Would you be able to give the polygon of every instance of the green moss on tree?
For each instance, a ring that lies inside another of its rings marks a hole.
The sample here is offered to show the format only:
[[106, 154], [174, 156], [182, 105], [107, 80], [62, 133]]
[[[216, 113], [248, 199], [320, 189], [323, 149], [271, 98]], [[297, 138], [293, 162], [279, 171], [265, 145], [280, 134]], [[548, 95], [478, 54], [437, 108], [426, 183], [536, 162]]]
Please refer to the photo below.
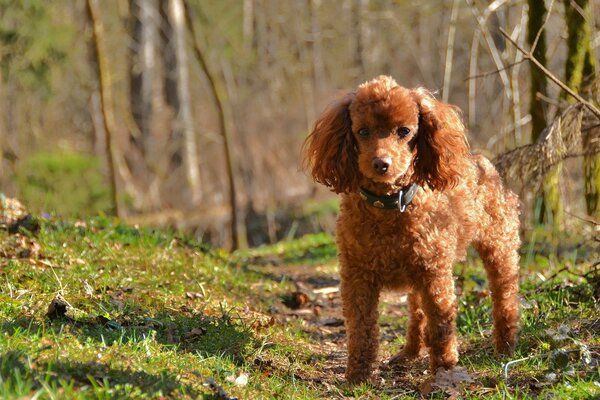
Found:
[[[562, 228], [564, 217], [564, 209], [560, 193], [559, 185], [562, 168], [559, 164], [550, 171], [544, 179], [542, 196], [536, 203], [536, 210], [539, 206], [539, 212], [535, 217], [536, 221], [542, 223], [551, 221], [557, 231]], [[544, 2], [537, 0], [528, 0], [529, 10], [529, 15], [527, 31], [527, 38], [529, 46], [533, 49], [533, 55], [542, 65], [546, 65], [546, 37], [543, 26], [547, 10]], [[530, 113], [532, 117], [532, 142], [536, 142], [547, 125], [543, 105], [537, 96], [538, 93], [545, 94], [547, 90], [547, 76], [537, 68], [531, 67], [530, 72], [531, 83], [530, 92]]]
[[[592, 41], [592, 29], [590, 21], [592, 20], [591, 6], [588, 0], [565, 0], [565, 15], [568, 33], [568, 51], [565, 69], [565, 80], [568, 86], [575, 91], [583, 94], [595, 79], [596, 60], [594, 56]], [[584, 183], [586, 205], [588, 214], [595, 217], [600, 217], [600, 154], [584, 156], [583, 164], [585, 185]], [[571, 97], [566, 100], [573, 101]]]

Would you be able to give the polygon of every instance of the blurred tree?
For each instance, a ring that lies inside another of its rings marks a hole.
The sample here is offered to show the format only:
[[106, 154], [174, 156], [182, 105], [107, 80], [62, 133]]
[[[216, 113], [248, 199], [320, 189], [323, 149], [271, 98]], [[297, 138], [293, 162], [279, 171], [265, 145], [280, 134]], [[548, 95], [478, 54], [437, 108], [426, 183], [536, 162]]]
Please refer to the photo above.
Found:
[[158, 4], [156, 0], [130, 0], [130, 24], [132, 43], [130, 47], [130, 92], [132, 113], [137, 125], [137, 130], [132, 136], [132, 142], [142, 153], [146, 154], [148, 140], [150, 139], [153, 107], [153, 101], [157, 95], [154, 84], [157, 79], [157, 51], [158, 29], [160, 21], [158, 10]]
[[[593, 17], [589, 0], [564, 0], [566, 21], [568, 33], [568, 51], [565, 69], [565, 80], [567, 85], [576, 92], [580, 94], [591, 94], [593, 99], [596, 74], [596, 61], [592, 44], [592, 33]], [[583, 163], [586, 207], [589, 215], [600, 219], [600, 154], [584, 155]], [[573, 101], [571, 97], [567, 97], [569, 101]], [[585, 150], [587, 144], [583, 143]]]
[[356, 72], [355, 71], [356, 77], [363, 77], [366, 71], [363, 56], [364, 39], [363, 34], [363, 17], [364, 11], [363, 11], [368, 0], [351, 0], [351, 14], [353, 30], [352, 31], [354, 35], [353, 40], [354, 45], [353, 52], [353, 61]]
[[[543, 183], [542, 195], [534, 203], [534, 218], [537, 222], [542, 223], [551, 220], [555, 228], [560, 230], [564, 219], [564, 211], [560, 193], [559, 183], [562, 169], [561, 163], [548, 172]], [[547, 12], [544, 1], [534, 0], [528, 0], [529, 10], [527, 33], [527, 40], [534, 57], [543, 65], [547, 65], [546, 54], [546, 34], [544, 25]], [[539, 98], [539, 94], [546, 95], [547, 91], [547, 77], [540, 69], [530, 66], [530, 112], [532, 120], [532, 131], [531, 138], [534, 143], [539, 139], [541, 133], [547, 126], [545, 114], [544, 104]]]
[[111, 189], [112, 206], [116, 216], [120, 216], [120, 211], [115, 170], [114, 144], [112, 139], [114, 135], [115, 129], [114, 104], [113, 105], [112, 85], [108, 68], [109, 63], [106, 57], [106, 47], [104, 26], [100, 14], [98, 0], [87, 0], [86, 4], [89, 19], [92, 23], [95, 51], [96, 71], [98, 76], [105, 135], [106, 151]]
[[224, 90], [210, 70], [205, 56], [203, 51], [200, 47], [197, 38], [190, 10], [189, 4], [181, 0], [176, 0], [181, 2], [183, 15], [188, 29], [193, 41], [195, 56], [200, 65], [203, 72], [209, 83], [210, 91], [218, 111], [219, 126], [219, 130], [223, 143], [223, 147], [225, 158], [224, 162], [227, 176], [229, 193], [231, 233], [231, 246], [233, 250], [247, 247], [247, 239], [245, 226], [239, 215], [237, 200], [238, 195], [236, 187], [235, 170], [235, 161], [226, 122], [225, 111]]
[[176, 137], [183, 137], [184, 164], [188, 183], [192, 196], [192, 203], [196, 205], [201, 198], [199, 164], [197, 150], [197, 142], [194, 129], [194, 123], [192, 118], [189, 75], [188, 68], [188, 56], [186, 46], [186, 29], [185, 8], [182, 0], [169, 0], [169, 22], [172, 28], [172, 41], [174, 48], [174, 56], [173, 61], [176, 74], [177, 102], [175, 126]]
[[20, 143], [27, 139], [21, 133], [17, 123], [18, 113], [16, 109], [18, 95], [24, 91], [33, 91], [45, 98], [51, 94], [51, 66], [65, 61], [71, 45], [71, 31], [67, 26], [54, 20], [52, 13], [53, 4], [40, 0], [21, 1], [17, 0], [0, 0], [0, 93], [4, 99], [0, 113], [4, 114], [0, 121], [0, 172], [3, 159], [13, 160], [20, 155]]

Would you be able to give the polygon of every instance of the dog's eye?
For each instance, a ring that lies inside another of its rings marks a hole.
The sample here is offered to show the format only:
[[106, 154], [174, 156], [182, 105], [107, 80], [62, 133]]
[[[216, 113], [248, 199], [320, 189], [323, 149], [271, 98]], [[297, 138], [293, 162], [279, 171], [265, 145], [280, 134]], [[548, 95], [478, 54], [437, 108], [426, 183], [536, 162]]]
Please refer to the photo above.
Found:
[[358, 135], [362, 137], [366, 137], [369, 136], [369, 130], [366, 128], [362, 128], [358, 130]]
[[398, 136], [403, 137], [407, 136], [410, 132], [410, 129], [406, 127], [399, 127], [397, 130], [397, 132]]

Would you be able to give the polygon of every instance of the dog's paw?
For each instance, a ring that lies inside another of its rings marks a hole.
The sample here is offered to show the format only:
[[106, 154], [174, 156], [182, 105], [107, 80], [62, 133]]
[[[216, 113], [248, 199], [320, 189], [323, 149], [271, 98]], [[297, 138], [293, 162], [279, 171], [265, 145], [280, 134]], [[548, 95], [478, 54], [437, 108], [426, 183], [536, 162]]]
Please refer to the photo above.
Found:
[[405, 347], [402, 350], [390, 358], [386, 364], [390, 367], [402, 367], [405, 363], [419, 358], [425, 356], [424, 349], [414, 350], [416, 349], [409, 349]]

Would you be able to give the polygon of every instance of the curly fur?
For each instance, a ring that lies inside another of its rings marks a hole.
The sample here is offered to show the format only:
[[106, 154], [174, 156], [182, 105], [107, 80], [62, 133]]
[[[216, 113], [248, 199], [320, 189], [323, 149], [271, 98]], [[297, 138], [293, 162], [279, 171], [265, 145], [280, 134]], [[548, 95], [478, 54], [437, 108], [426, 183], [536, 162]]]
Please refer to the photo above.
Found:
[[[408, 292], [410, 317], [405, 346], [390, 362], [398, 362], [418, 357], [422, 350], [429, 348], [431, 370], [453, 367], [458, 362], [457, 343], [455, 330], [456, 302], [452, 269], [454, 263], [465, 259], [467, 248], [472, 243], [484, 262], [492, 293], [495, 347], [498, 353], [511, 353], [516, 342], [519, 314], [518, 290], [519, 240], [518, 200], [515, 194], [505, 189], [497, 172], [486, 158], [470, 153], [459, 111], [456, 107], [437, 101], [431, 93], [422, 88], [410, 89], [399, 86], [391, 77], [381, 76], [359, 86], [356, 92], [346, 95], [322, 114], [304, 145], [304, 164], [316, 181], [341, 194], [341, 210], [337, 223], [337, 240], [341, 279], [341, 292], [348, 339], [347, 381], [354, 383], [368, 380], [371, 376], [378, 349], [378, 304], [380, 291], [390, 289]], [[412, 183], [418, 183], [421, 187], [405, 211], [376, 209], [361, 199], [356, 190], [361, 187], [382, 196], [391, 194]], [[376, 160], [389, 161], [385, 171], [375, 168]]]

